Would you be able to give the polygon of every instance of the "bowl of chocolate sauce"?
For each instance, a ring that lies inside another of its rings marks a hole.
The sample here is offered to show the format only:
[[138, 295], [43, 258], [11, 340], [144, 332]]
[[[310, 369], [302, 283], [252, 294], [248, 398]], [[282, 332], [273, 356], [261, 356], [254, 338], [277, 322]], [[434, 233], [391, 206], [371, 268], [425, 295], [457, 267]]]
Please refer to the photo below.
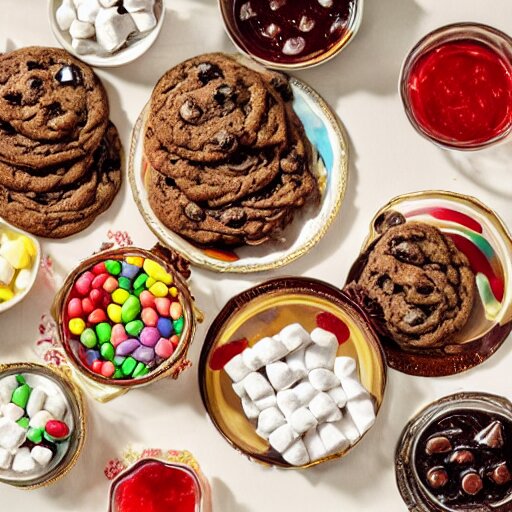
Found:
[[363, 8], [363, 0], [219, 0], [219, 5], [228, 35], [239, 49], [267, 67], [286, 70], [307, 68], [324, 62], [335, 56], [350, 42], [357, 32], [361, 23]]

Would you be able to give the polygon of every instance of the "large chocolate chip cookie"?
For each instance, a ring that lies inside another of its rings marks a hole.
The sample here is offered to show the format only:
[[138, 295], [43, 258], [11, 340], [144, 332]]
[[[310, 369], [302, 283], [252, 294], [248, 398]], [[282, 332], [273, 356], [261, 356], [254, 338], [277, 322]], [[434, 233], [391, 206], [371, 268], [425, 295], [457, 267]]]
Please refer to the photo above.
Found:
[[406, 223], [389, 227], [375, 244], [368, 256], [368, 260], [358, 280], [358, 284], [367, 296], [382, 309], [382, 323], [389, 336], [405, 348], [437, 348], [453, 342], [454, 335], [464, 327], [471, 313], [475, 291], [475, 278], [466, 256], [457, 249], [453, 242], [436, 228], [427, 224], [416, 222]]

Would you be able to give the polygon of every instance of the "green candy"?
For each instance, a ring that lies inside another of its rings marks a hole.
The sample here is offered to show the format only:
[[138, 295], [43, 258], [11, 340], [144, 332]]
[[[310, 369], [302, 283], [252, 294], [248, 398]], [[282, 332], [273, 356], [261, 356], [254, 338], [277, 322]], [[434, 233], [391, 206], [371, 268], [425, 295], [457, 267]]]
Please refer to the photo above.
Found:
[[[115, 366], [118, 367], [122, 366], [123, 362], [125, 361], [126, 357], [122, 356], [115, 356], [113, 360]], [[116, 370], [117, 372], [117, 369]]]
[[31, 388], [27, 384], [23, 384], [14, 390], [11, 398], [11, 402], [25, 410], [31, 392]]
[[131, 336], [138, 336], [144, 327], [144, 323], [140, 320], [134, 320], [126, 324], [125, 329], [127, 333]]
[[132, 357], [127, 357], [123, 363], [121, 369], [124, 376], [130, 376], [133, 372], [135, 368], [137, 365], [137, 361]]
[[136, 319], [141, 310], [141, 305], [139, 300], [135, 295], [130, 295], [122, 306], [122, 320], [125, 324], [130, 322]]
[[26, 381], [24, 376], [20, 374], [19, 374], [17, 375], [16, 376], [16, 380], [20, 386], [21, 385], [26, 384]]
[[112, 328], [110, 324], [105, 322], [102, 322], [96, 325], [96, 333], [100, 344], [102, 344], [110, 341], [111, 338]]
[[34, 428], [30, 428], [27, 433], [27, 439], [35, 444], [39, 444], [42, 442], [44, 429]]
[[146, 289], [144, 288], [146, 287], [142, 286], [138, 288], [136, 288], [133, 292], [133, 294], [137, 297], [139, 297], [141, 293]]
[[142, 273], [136, 278], [133, 284], [133, 288], [136, 290], [140, 288], [144, 287], [145, 284], [148, 278], [148, 275], [144, 273]]
[[132, 286], [131, 280], [128, 278], [123, 276], [118, 278], [118, 283], [119, 287], [127, 291], [131, 289], [131, 284]]
[[174, 321], [173, 320], [173, 325], [175, 334], [179, 335], [182, 333], [184, 326], [184, 318], [183, 316], [178, 319]]
[[97, 344], [97, 338], [96, 334], [92, 328], [86, 328], [82, 333], [80, 336], [80, 340], [83, 345], [88, 348], [94, 348]]
[[113, 376], [114, 379], [123, 379], [124, 377], [124, 375], [121, 369], [117, 368]]
[[132, 376], [135, 378], [141, 377], [149, 373], [149, 370], [145, 364], [141, 362], [139, 362], [136, 367], [134, 371]]
[[16, 423], [21, 427], [25, 429], [27, 429], [29, 426], [29, 422], [30, 422], [29, 418], [25, 417], [21, 417]]
[[122, 269], [122, 266], [120, 262], [116, 260], [107, 260], [105, 263], [105, 267], [108, 273], [112, 275], [116, 276], [120, 274]]
[[112, 344], [110, 343], [105, 343], [101, 345], [100, 352], [101, 356], [105, 359], [111, 361], [114, 359], [115, 354], [115, 350]]

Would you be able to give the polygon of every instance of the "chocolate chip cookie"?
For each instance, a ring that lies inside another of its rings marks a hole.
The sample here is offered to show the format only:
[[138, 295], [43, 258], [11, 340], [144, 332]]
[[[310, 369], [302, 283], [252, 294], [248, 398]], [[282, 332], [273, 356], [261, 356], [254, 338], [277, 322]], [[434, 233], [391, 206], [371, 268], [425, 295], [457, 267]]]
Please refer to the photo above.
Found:
[[54, 48], [28, 47], [0, 56], [0, 161], [14, 165], [42, 169], [85, 158], [100, 144], [108, 124], [108, 102], [105, 90], [91, 68], [76, 59], [64, 50]]
[[459, 251], [450, 238], [433, 226], [418, 222], [407, 222], [388, 227], [369, 252], [367, 262], [358, 280], [358, 284], [370, 300], [374, 302], [382, 311], [382, 326], [392, 339], [406, 349], [417, 348], [437, 348], [453, 342], [454, 335], [462, 329], [467, 322], [472, 310], [475, 292], [475, 277], [466, 256]]

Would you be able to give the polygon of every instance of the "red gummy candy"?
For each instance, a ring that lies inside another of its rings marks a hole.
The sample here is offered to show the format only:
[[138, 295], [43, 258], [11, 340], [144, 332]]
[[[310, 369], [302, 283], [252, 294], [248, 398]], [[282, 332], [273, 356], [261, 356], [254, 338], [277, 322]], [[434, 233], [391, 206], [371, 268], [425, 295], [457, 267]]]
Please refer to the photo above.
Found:
[[95, 360], [97, 361], [94, 361], [91, 367], [91, 368], [94, 373], [101, 374], [102, 369], [103, 365], [103, 361], [99, 360]]
[[330, 332], [336, 335], [339, 345], [345, 343], [350, 337], [350, 331], [347, 325], [343, 321], [332, 314], [327, 312], [321, 312], [316, 317], [316, 322], [318, 327]]
[[101, 291], [97, 289], [92, 289], [89, 295], [89, 297], [93, 304], [97, 306], [101, 304], [103, 297], [103, 295]]
[[96, 324], [107, 321], [107, 317], [103, 309], [95, 309], [88, 317], [88, 322], [92, 324]]
[[106, 269], [105, 263], [103, 262], [101, 262], [97, 264], [92, 268], [92, 272], [96, 275], [100, 275], [107, 272]]
[[66, 423], [58, 420], [49, 420], [45, 426], [45, 430], [47, 434], [56, 439], [64, 439], [68, 436], [70, 432], [69, 428]]
[[212, 370], [222, 370], [227, 363], [237, 355], [239, 354], [248, 347], [248, 340], [244, 338], [239, 340], [233, 341], [218, 347], [212, 354], [210, 358], [209, 365]]
[[87, 315], [91, 314], [94, 310], [94, 305], [91, 300], [87, 297], [87, 298], [82, 299], [82, 306], [83, 312], [86, 316]]
[[91, 284], [95, 276], [92, 272], [87, 271], [78, 278], [75, 284], [75, 288], [78, 293], [83, 296], [87, 296], [90, 290]]
[[108, 279], [109, 275], [108, 273], [102, 273], [104, 274], [97, 275], [93, 280], [91, 285], [93, 289], [98, 289], [102, 288], [104, 283]]
[[68, 309], [68, 314], [70, 318], [79, 318], [83, 316], [84, 312], [83, 313], [82, 301], [78, 298], [74, 298], [69, 301], [67, 311]]

